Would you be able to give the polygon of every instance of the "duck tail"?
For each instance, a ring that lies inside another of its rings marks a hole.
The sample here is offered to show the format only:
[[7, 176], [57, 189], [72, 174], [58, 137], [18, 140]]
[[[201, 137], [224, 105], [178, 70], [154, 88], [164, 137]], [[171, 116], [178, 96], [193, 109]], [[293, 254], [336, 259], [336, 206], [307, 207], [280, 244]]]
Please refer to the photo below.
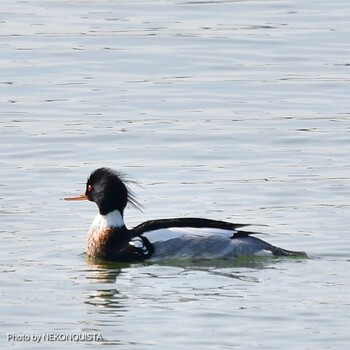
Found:
[[272, 252], [274, 256], [294, 256], [305, 257], [308, 255], [304, 252], [300, 251], [294, 251], [288, 250], [281, 248], [273, 246], [272, 248], [271, 246], [271, 252]]

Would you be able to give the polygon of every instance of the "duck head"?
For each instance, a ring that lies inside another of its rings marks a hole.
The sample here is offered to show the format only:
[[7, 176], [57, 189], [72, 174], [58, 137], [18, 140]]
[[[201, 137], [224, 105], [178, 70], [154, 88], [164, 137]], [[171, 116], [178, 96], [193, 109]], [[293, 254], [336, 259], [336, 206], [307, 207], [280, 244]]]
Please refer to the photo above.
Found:
[[77, 201], [88, 200], [94, 202], [98, 207], [100, 215], [106, 215], [116, 210], [118, 210], [122, 216], [125, 208], [129, 203], [135, 207], [140, 208], [133, 194], [126, 185], [126, 181], [123, 177], [123, 175], [109, 168], [102, 167], [93, 171], [87, 180], [85, 194], [75, 197], [68, 197], [64, 200]]

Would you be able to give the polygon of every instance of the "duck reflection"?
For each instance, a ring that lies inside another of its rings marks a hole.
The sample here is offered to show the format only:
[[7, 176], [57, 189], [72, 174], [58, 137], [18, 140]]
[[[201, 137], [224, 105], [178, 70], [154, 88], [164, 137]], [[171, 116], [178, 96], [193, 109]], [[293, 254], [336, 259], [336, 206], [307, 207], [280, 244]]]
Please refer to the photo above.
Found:
[[120, 274], [123, 268], [127, 268], [131, 266], [131, 264], [106, 261], [93, 258], [85, 254], [85, 259], [87, 267], [87, 271], [88, 273], [87, 277], [91, 282], [96, 283], [115, 283], [117, 278]]
[[273, 265], [282, 259], [275, 258], [275, 259], [260, 257], [239, 257], [241, 258], [222, 260], [224, 259], [212, 260], [185, 260], [163, 261], [158, 264], [161, 266], [176, 266], [184, 269], [183, 275], [193, 271], [205, 271], [208, 275], [217, 276], [223, 276], [229, 278], [243, 281], [260, 283], [260, 279], [256, 274], [257, 270], [274, 269]]
[[[87, 304], [110, 309], [112, 308], [117, 309], [122, 309], [123, 305], [122, 301], [126, 299], [126, 295], [121, 293], [118, 291], [116, 282], [122, 273], [122, 270], [129, 267], [129, 264], [104, 261], [92, 258], [86, 255], [85, 259], [87, 267], [87, 273], [86, 278], [98, 288], [90, 292], [85, 302]], [[102, 288], [102, 286], [113, 286], [113, 288]]]
[[[88, 297], [87, 303], [98, 306], [111, 307], [120, 307], [120, 303], [128, 298], [128, 289], [133, 288], [130, 284], [134, 285], [136, 276], [139, 282], [145, 278], [159, 278], [161, 279], [178, 278], [184, 279], [188, 275], [195, 273], [196, 271], [200, 273], [204, 272], [209, 276], [219, 276], [226, 277], [231, 279], [253, 283], [260, 283], [259, 270], [272, 269], [276, 268], [275, 265], [283, 261], [283, 258], [276, 259], [256, 257], [246, 257], [233, 260], [172, 260], [157, 262], [158, 263], [147, 262], [136, 264], [118, 263], [99, 260], [86, 256], [87, 274], [87, 278], [91, 283], [99, 286], [99, 288], [94, 290]], [[102, 288], [108, 285], [114, 288]], [[168, 267], [170, 269], [163, 269]]]

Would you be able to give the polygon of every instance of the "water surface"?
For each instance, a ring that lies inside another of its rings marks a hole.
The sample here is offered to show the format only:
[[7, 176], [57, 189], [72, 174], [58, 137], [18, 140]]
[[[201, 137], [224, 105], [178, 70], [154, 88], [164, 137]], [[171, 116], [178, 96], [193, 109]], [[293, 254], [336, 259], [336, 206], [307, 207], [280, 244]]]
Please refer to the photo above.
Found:
[[[55, 348], [76, 346], [81, 348], [115, 344], [122, 349], [225, 349], [229, 348], [294, 349], [348, 349], [349, 340], [349, 205], [349, 63], [349, 4], [344, 0], [310, 2], [286, 0], [266, 1], [9, 1], [0, 4], [0, 63], [0, 124], [1, 148], [0, 211], [1, 215], [0, 256], [0, 340], [4, 348], [39, 348], [33, 341], [7, 341], [8, 335], [71, 334], [101, 334], [103, 341], [41, 342], [41, 346]], [[130, 227], [148, 219], [178, 216], [195, 216], [267, 225], [259, 228], [267, 233], [263, 239], [289, 249], [308, 251], [309, 259], [280, 259], [248, 258], [230, 262], [166, 262], [162, 264], [103, 264], [87, 259], [84, 254], [85, 234], [97, 210], [92, 203], [76, 204], [64, 202], [62, 197], [82, 192], [89, 172], [102, 165], [123, 171], [139, 181], [133, 188], [144, 207], [143, 214], [130, 208], [126, 213], [126, 222]]]

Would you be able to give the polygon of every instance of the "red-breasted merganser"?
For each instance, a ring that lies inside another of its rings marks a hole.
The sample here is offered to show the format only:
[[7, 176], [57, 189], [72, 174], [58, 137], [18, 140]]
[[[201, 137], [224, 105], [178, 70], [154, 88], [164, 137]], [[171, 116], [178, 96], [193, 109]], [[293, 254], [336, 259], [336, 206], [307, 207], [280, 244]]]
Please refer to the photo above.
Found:
[[149, 259], [155, 260], [164, 259], [192, 258], [199, 259], [229, 259], [242, 256], [259, 255], [286, 256], [305, 255], [305, 253], [287, 250], [272, 245], [262, 240], [252, 236], [253, 232], [239, 230], [239, 228], [248, 225], [200, 218], [172, 218], [147, 221], [131, 229], [126, 228], [123, 217], [124, 211], [128, 203], [138, 208], [138, 204], [120, 173], [108, 168], [99, 168], [91, 173], [87, 181], [85, 194], [77, 197], [69, 197], [65, 200], [88, 200], [96, 203], [99, 211], [88, 232], [86, 243], [86, 253], [93, 258], [124, 262], [134, 262]]

